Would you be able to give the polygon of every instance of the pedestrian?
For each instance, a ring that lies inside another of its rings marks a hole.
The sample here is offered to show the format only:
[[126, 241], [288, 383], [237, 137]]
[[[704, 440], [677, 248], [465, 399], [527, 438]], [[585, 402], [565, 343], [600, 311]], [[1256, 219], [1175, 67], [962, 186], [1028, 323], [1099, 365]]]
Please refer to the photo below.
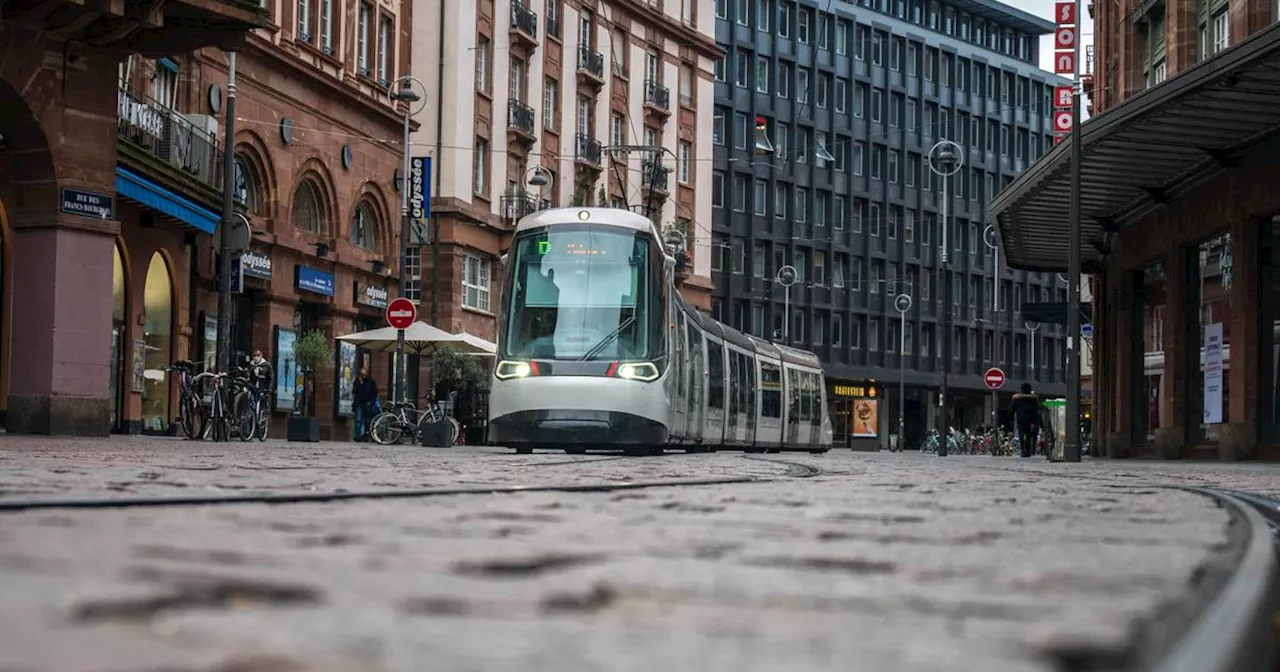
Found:
[[1033, 393], [1031, 384], [1024, 382], [1021, 386], [1021, 391], [1013, 396], [1012, 409], [1015, 421], [1022, 457], [1030, 457], [1034, 448], [1034, 438], [1038, 431], [1040, 424], [1040, 407], [1038, 396]]
[[354, 417], [354, 440], [359, 441], [366, 441], [370, 429], [369, 424], [373, 417], [378, 394], [378, 389], [375, 381], [369, 376], [366, 368], [360, 368], [359, 377], [353, 385], [352, 393]]

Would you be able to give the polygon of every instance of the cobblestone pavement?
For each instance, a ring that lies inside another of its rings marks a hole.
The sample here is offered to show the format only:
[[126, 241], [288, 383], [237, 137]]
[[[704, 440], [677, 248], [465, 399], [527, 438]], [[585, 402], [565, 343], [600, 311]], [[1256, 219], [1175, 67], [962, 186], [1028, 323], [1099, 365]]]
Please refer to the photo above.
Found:
[[1034, 460], [846, 452], [764, 456], [823, 468], [816, 478], [793, 478], [786, 465], [745, 459], [739, 452], [630, 459], [554, 454], [519, 456], [493, 448], [370, 447], [363, 444], [202, 444], [154, 439], [62, 440], [3, 437], [0, 441], [0, 500], [410, 488], [471, 484], [538, 485], [740, 475], [761, 477], [754, 483], [593, 493], [545, 492], [326, 503], [0, 513], [0, 670], [150, 671], [595, 670], [1053, 670], [1055, 651], [1120, 647], [1141, 619], [1161, 611], [1225, 545], [1227, 513], [1197, 495], [1152, 487], [1157, 484], [1216, 485], [1275, 492], [1280, 468], [1269, 465], [1090, 462], [1069, 466]]

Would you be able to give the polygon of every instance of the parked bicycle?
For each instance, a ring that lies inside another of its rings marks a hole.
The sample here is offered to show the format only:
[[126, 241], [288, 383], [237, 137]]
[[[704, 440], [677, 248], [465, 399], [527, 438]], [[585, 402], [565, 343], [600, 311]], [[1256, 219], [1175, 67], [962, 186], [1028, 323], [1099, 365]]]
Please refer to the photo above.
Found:
[[[384, 411], [373, 418], [370, 424], [370, 437], [379, 445], [390, 445], [397, 444], [407, 436], [415, 443], [419, 441], [426, 427], [443, 421], [449, 424], [450, 433], [448, 439], [449, 445], [455, 444], [461, 433], [461, 426], [449, 413], [456, 392], [450, 394], [449, 401], [437, 404], [428, 402], [424, 410], [418, 410], [414, 401], [392, 402], [384, 405]], [[428, 399], [432, 395], [424, 395], [418, 399]]]
[[198, 386], [193, 385], [193, 375], [197, 367], [195, 363], [188, 360], [178, 360], [165, 368], [165, 372], [174, 372], [178, 373], [179, 393], [179, 414], [178, 421], [182, 432], [189, 440], [203, 435], [205, 409], [198, 390]]
[[236, 419], [235, 430], [237, 436], [244, 443], [256, 438], [260, 441], [266, 441], [269, 424], [269, 377], [262, 371], [263, 365], [255, 367], [237, 367], [231, 378], [228, 393], [235, 411], [234, 415]]

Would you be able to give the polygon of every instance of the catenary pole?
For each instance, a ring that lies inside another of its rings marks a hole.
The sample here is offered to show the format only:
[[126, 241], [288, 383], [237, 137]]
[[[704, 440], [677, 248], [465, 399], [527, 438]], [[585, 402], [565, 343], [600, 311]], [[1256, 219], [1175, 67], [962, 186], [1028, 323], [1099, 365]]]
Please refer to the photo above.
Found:
[[1074, 51], [1075, 72], [1073, 85], [1072, 108], [1070, 204], [1068, 214], [1069, 228], [1067, 315], [1067, 384], [1065, 441], [1062, 459], [1067, 462], [1079, 462], [1081, 458], [1079, 441], [1080, 361], [1081, 323], [1080, 317], [1081, 239], [1081, 175], [1083, 154], [1081, 144], [1081, 104], [1082, 92], [1080, 70], [1081, 43], [1080, 34], [1082, 0], [1075, 0], [1076, 37]]
[[231, 240], [230, 236], [235, 215], [234, 208], [235, 169], [236, 81], [236, 51], [228, 52], [228, 67], [229, 73], [225, 111], [225, 136], [223, 149], [224, 159], [222, 219], [219, 235], [219, 287], [217, 320], [216, 367], [219, 372], [226, 372], [230, 369], [232, 292], [231, 288], [232, 268]]

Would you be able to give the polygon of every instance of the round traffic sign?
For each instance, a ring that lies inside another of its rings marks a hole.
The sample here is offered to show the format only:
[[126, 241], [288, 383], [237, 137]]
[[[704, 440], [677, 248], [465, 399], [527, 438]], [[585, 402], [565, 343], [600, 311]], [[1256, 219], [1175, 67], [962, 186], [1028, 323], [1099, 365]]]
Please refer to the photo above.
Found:
[[386, 310], [386, 319], [389, 326], [401, 330], [406, 329], [414, 323], [416, 319], [416, 306], [409, 300], [403, 297], [399, 297], [391, 301]]
[[1071, 132], [1072, 128], [1072, 111], [1057, 111], [1054, 115], [1054, 131], [1061, 133]]
[[895, 298], [895, 308], [901, 313], [905, 313], [910, 310], [912, 303], [912, 297], [906, 293], [900, 294]]
[[1001, 369], [993, 367], [987, 370], [984, 375], [984, 381], [987, 387], [993, 390], [1001, 388], [1005, 382], [1006, 378], [1004, 373]]

